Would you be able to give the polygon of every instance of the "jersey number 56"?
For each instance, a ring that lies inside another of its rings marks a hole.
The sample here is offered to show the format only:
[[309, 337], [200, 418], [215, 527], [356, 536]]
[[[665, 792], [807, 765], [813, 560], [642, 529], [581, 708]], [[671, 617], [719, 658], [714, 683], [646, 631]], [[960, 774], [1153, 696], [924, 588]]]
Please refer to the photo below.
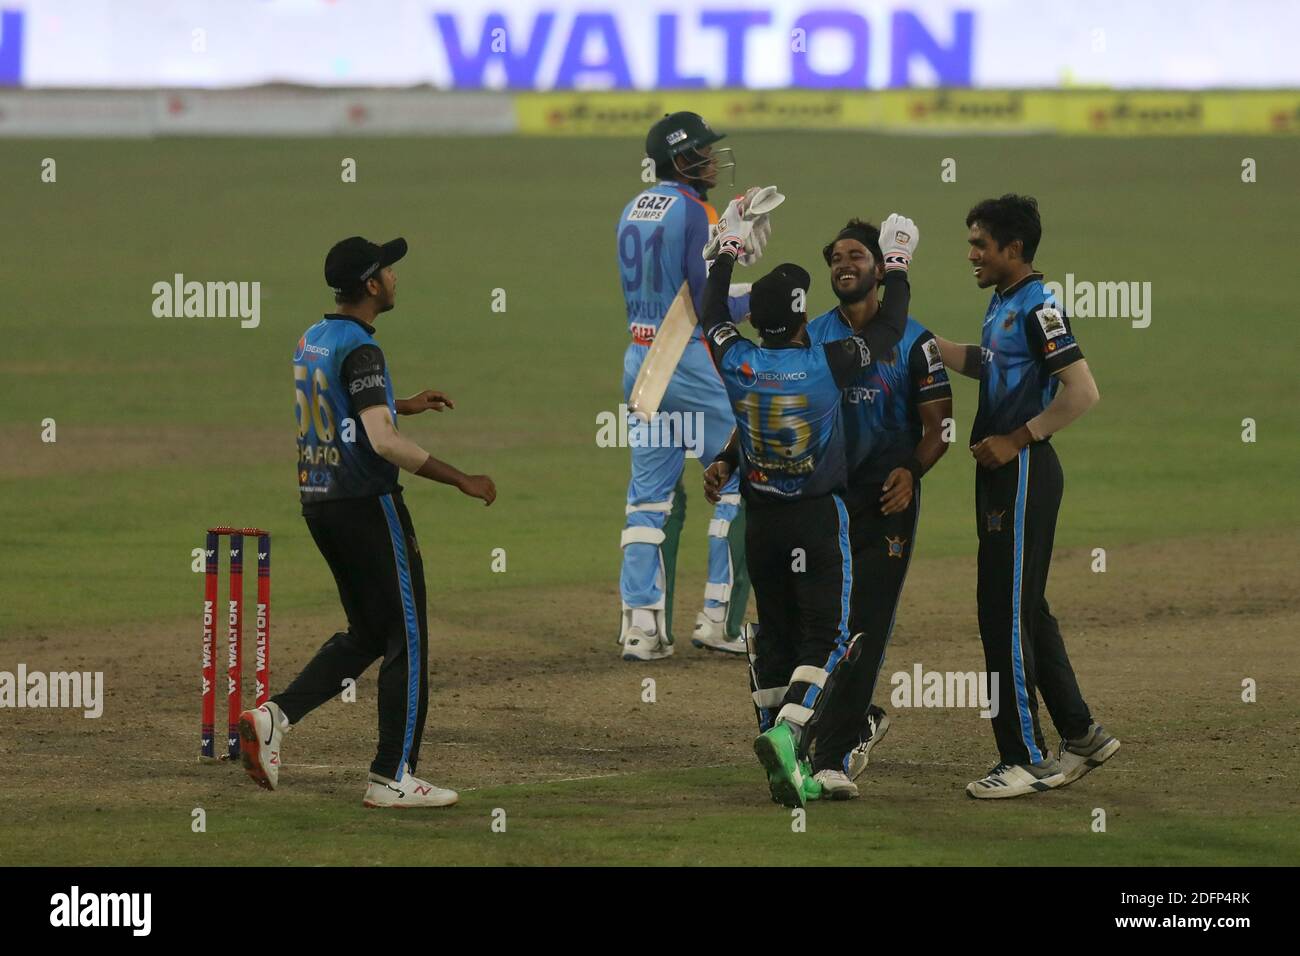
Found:
[[334, 437], [334, 423], [327, 402], [322, 400], [322, 393], [328, 389], [328, 382], [322, 370], [318, 368], [314, 370], [309, 389], [307, 366], [295, 364], [294, 370], [296, 389], [296, 407], [299, 439], [307, 436], [309, 427], [314, 425], [317, 440], [323, 442], [332, 442]]

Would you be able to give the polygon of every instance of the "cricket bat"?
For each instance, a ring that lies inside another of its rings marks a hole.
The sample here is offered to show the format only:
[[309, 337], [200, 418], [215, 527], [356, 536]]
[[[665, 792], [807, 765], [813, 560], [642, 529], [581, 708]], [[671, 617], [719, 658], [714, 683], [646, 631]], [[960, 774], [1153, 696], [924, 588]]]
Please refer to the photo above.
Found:
[[628, 409], [647, 423], [658, 410], [666, 390], [685, 349], [693, 335], [698, 323], [687, 282], [683, 281], [643, 361], [629, 397]]
[[[646, 355], [632, 389], [628, 403], [629, 411], [648, 423], [658, 410], [669, 383], [698, 323], [687, 283], [683, 282]], [[745, 196], [743, 217], [752, 220], [772, 211], [784, 202], [785, 196], [774, 186], [749, 189]]]

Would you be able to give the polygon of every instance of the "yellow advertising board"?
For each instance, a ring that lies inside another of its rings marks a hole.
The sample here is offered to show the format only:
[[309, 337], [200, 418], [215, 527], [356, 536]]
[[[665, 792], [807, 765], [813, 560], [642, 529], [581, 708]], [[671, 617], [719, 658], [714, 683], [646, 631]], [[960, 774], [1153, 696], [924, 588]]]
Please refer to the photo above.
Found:
[[1300, 133], [1300, 90], [1266, 91], [1116, 91], [1085, 89], [1045, 90], [931, 90], [837, 91], [782, 90], [762, 91], [726, 90], [650, 92], [522, 93], [513, 98], [518, 130], [525, 135], [638, 137], [663, 114], [685, 109], [699, 113], [723, 130], [810, 129], [925, 134], [1054, 133], [1068, 135], [1137, 136], [1188, 135], [1259, 135]]

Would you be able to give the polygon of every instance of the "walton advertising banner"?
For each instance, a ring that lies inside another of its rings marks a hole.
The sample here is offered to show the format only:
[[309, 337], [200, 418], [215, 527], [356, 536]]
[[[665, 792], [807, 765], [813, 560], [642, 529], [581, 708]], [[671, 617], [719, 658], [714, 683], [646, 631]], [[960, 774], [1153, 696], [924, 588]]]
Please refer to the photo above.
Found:
[[1049, 89], [1092, 85], [1116, 88], [1185, 89], [1300, 86], [1300, 59], [1293, 48], [1300, 33], [1300, 3], [1272, 0], [1127, 2], [1123, 0], [907, 0], [865, 3], [848, 0], [658, 0], [654, 3], [586, 0], [0, 0], [0, 86], [39, 88], [219, 88], [281, 83], [328, 87], [432, 85], [441, 89], [543, 91], [754, 89], [878, 89], [924, 87]]

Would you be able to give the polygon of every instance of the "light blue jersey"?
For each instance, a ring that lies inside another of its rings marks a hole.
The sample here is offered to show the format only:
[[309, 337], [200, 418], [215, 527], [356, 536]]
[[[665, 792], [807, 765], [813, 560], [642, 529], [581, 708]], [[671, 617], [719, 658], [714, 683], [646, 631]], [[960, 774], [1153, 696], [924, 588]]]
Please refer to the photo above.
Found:
[[[673, 181], [660, 181], [632, 198], [625, 206], [617, 224], [616, 249], [630, 341], [624, 354], [622, 384], [625, 403], [659, 328], [682, 284], [686, 282], [698, 316], [708, 275], [702, 252], [718, 214], [690, 184]], [[682, 477], [687, 449], [650, 440], [651, 427], [630, 415], [631, 472], [626, 501], [620, 588], [624, 608], [669, 609], [672, 593], [661, 551], [670, 512], [684, 508], [683, 496], [674, 491]], [[732, 414], [724, 387], [698, 331], [686, 347], [660, 403], [661, 413], [697, 416], [702, 442], [690, 452], [708, 462], [725, 444], [732, 428]], [[709, 527], [708, 583], [705, 590], [705, 608], [714, 608], [730, 603], [737, 575], [727, 534], [740, 509], [739, 482], [733, 478], [715, 508]], [[730, 311], [738, 318], [748, 311], [748, 295], [729, 300]], [[741, 571], [741, 603], [747, 598], [747, 584]]]

